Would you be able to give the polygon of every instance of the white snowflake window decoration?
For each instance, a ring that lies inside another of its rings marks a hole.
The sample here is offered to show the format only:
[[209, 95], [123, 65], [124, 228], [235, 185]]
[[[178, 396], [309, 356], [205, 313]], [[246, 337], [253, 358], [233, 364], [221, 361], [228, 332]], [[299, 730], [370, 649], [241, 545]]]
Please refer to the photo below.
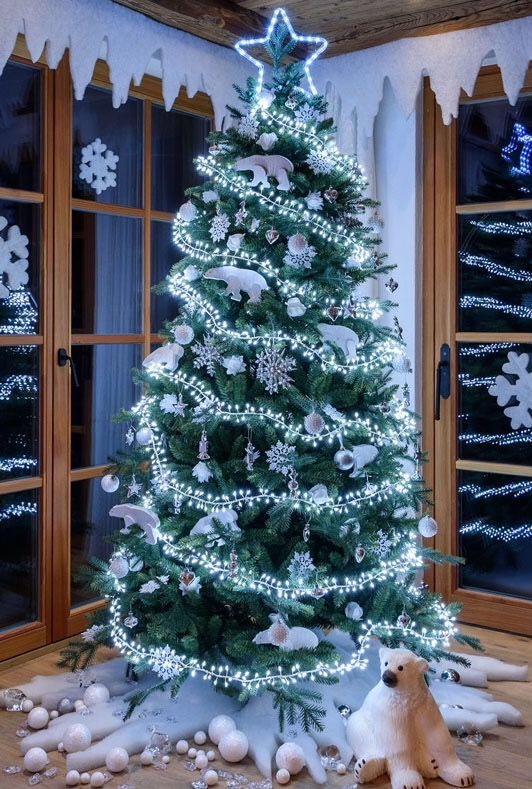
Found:
[[317, 111], [313, 108], [307, 102], [302, 106], [297, 109], [294, 114], [296, 119], [301, 123], [312, 123], [317, 120], [318, 116]]
[[306, 268], [311, 268], [313, 258], [317, 255], [315, 248], [309, 245], [304, 250], [299, 253], [295, 253], [287, 252], [284, 257], [283, 260], [285, 264], [293, 268], [299, 269]]
[[[6, 299], [10, 297], [12, 291], [18, 290], [30, 281], [27, 271], [29, 263], [28, 258], [28, 246], [29, 240], [26, 235], [21, 234], [20, 229], [17, 225], [11, 225], [7, 232], [7, 238], [0, 237], [0, 299]], [[8, 225], [8, 220], [0, 215], [0, 234]]]
[[203, 343], [197, 342], [192, 346], [191, 350], [195, 354], [196, 358], [193, 363], [194, 367], [199, 368], [205, 367], [206, 370], [209, 375], [214, 376], [215, 372], [215, 365], [222, 362], [222, 355], [215, 346], [213, 337], [210, 335], [206, 335]]
[[266, 451], [266, 455], [268, 460], [268, 467], [270, 470], [278, 472], [285, 476], [289, 473], [293, 465], [295, 454], [295, 446], [286, 444], [279, 440], [276, 444]]
[[163, 648], [159, 647], [154, 650], [150, 661], [154, 672], [163, 680], [168, 680], [177, 674], [181, 668], [179, 659], [176, 653], [167, 645]]
[[499, 406], [507, 405], [503, 412], [511, 421], [511, 426], [514, 431], [522, 427], [527, 428], [532, 427], [532, 372], [527, 371], [531, 360], [528, 353], [518, 354], [512, 351], [508, 353], [508, 362], [502, 365], [502, 370], [510, 379], [502, 375], [496, 376], [495, 383], [488, 390], [489, 394], [497, 398], [497, 402]]
[[209, 232], [213, 241], [216, 242], [224, 240], [228, 232], [230, 224], [229, 218], [226, 213], [220, 212], [214, 216], [211, 223]]
[[326, 150], [320, 149], [311, 152], [307, 158], [306, 161], [312, 171], [317, 175], [321, 175], [330, 174], [333, 169], [333, 162]]
[[297, 581], [306, 581], [316, 568], [309, 551], [305, 552], [306, 553], [295, 552], [289, 565], [288, 569], [291, 579]]
[[272, 347], [258, 354], [255, 371], [256, 376], [259, 381], [264, 384], [266, 391], [270, 394], [275, 394], [281, 389], [289, 387], [293, 379], [288, 374], [296, 368], [295, 358], [284, 355], [284, 349], [280, 350]]
[[106, 144], [103, 143], [99, 137], [81, 149], [82, 157], [79, 172], [80, 179], [90, 185], [93, 190], [99, 195], [107, 189], [116, 186], [116, 167], [119, 160], [119, 156], [107, 148]]
[[241, 118], [238, 125], [238, 131], [241, 136], [251, 140], [255, 140], [258, 135], [258, 122], [253, 116], [247, 115]]

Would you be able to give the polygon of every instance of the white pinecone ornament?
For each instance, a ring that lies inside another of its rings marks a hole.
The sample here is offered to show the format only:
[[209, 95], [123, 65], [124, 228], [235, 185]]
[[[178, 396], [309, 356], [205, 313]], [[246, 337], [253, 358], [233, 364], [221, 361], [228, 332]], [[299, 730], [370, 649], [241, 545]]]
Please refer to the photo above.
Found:
[[304, 421], [304, 425], [307, 432], [311, 435], [317, 435], [322, 432], [325, 427], [325, 422], [321, 415], [317, 412], [313, 411], [305, 417]]

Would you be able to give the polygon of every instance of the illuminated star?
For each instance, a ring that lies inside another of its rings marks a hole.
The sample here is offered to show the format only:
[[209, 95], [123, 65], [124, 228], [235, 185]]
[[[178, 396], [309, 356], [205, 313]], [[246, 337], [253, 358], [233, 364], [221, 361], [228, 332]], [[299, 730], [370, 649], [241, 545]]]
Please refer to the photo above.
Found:
[[134, 496], [138, 496], [142, 489], [142, 485], [136, 482], [134, 475], [132, 480], [127, 489], [127, 498]]
[[317, 90], [310, 74], [310, 66], [328, 46], [328, 42], [325, 38], [317, 36], [309, 36], [296, 34], [287, 14], [283, 8], [277, 8], [272, 17], [265, 36], [253, 39], [241, 39], [235, 45], [236, 51], [241, 55], [252, 63], [257, 67], [259, 72], [256, 93], [259, 94], [262, 88], [264, 73], [264, 64], [259, 60], [250, 54], [247, 49], [263, 44], [267, 44], [270, 40], [277, 25], [281, 23], [285, 25], [292, 41], [297, 43], [312, 44], [317, 44], [316, 49], [308, 56], [304, 62], [304, 69], [310, 90], [313, 95], [317, 94]]

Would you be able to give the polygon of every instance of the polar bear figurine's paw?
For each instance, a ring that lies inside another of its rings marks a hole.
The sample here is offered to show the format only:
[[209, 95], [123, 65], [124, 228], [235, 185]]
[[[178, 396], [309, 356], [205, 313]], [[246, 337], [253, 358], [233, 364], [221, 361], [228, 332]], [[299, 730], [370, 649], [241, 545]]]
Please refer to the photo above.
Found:
[[354, 771], [355, 778], [358, 783], [367, 783], [382, 775], [386, 772], [386, 764], [385, 759], [378, 757], [367, 756], [359, 759], [355, 764]]
[[475, 782], [474, 776], [472, 770], [464, 763], [461, 760], [457, 759], [456, 760], [442, 766], [438, 769], [438, 775], [446, 782], [454, 786], [461, 787], [471, 787]]
[[393, 770], [390, 777], [392, 789], [426, 789], [423, 778], [416, 770], [402, 769], [397, 770]]

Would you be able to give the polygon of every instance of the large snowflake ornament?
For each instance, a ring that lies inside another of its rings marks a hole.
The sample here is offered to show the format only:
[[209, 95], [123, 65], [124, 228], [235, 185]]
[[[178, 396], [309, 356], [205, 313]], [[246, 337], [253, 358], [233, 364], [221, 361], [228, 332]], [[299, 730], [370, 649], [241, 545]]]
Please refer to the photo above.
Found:
[[508, 353], [508, 361], [502, 366], [502, 370], [510, 379], [502, 375], [497, 376], [493, 385], [489, 387], [489, 394], [496, 397], [498, 406], [510, 404], [504, 410], [504, 414], [511, 419], [511, 426], [514, 431], [521, 427], [532, 428], [532, 372], [527, 371], [531, 361], [530, 355], [526, 353], [518, 354], [512, 351]]
[[380, 529], [377, 532], [377, 538], [373, 548], [374, 552], [381, 561], [387, 558], [395, 543], [395, 534], [389, 536], [384, 530]]
[[318, 112], [313, 108], [307, 102], [297, 109], [294, 113], [296, 119], [301, 123], [311, 123], [315, 122], [318, 118]]
[[79, 171], [80, 179], [87, 182], [95, 192], [99, 195], [108, 188], [116, 186], [116, 166], [120, 157], [109, 150], [99, 137], [81, 149], [82, 157]]
[[[18, 290], [24, 285], [28, 283], [29, 277], [27, 272], [28, 264], [28, 236], [21, 234], [18, 225], [11, 225], [7, 232], [7, 238], [0, 237], [0, 299], [8, 299], [12, 291]], [[0, 234], [7, 226], [9, 221], [4, 217], [0, 216]]]
[[309, 551], [305, 552], [306, 553], [295, 552], [289, 565], [288, 569], [290, 576], [293, 581], [306, 581], [311, 574], [316, 569]]
[[268, 468], [273, 471], [277, 471], [285, 476], [289, 473], [291, 468], [292, 468], [295, 454], [295, 446], [286, 444], [280, 441], [276, 441], [278, 442], [265, 452], [268, 460]]
[[256, 140], [258, 133], [258, 122], [253, 116], [247, 115], [241, 118], [238, 125], [238, 131], [241, 136], [252, 140]]
[[311, 268], [313, 258], [317, 255], [316, 251], [314, 247], [309, 245], [303, 250], [297, 253], [287, 252], [283, 258], [284, 263], [289, 266], [296, 269]]
[[150, 661], [154, 672], [164, 681], [168, 680], [177, 674], [181, 667], [180, 661], [175, 651], [167, 645], [163, 648], [159, 647], [154, 650]]
[[209, 232], [213, 241], [216, 242], [223, 240], [226, 236], [230, 225], [229, 217], [224, 212], [218, 212], [213, 218], [211, 223]]
[[317, 175], [322, 175], [329, 174], [332, 172], [334, 164], [330, 156], [326, 150], [322, 149], [311, 151], [306, 161], [312, 171]]
[[268, 393], [275, 394], [281, 389], [287, 388], [291, 383], [293, 379], [289, 376], [289, 372], [293, 371], [296, 367], [295, 358], [284, 355], [284, 349], [281, 350], [271, 347], [261, 352], [258, 356], [255, 369], [256, 376], [259, 381], [263, 383]]
[[213, 376], [215, 373], [215, 364], [222, 362], [222, 356], [216, 347], [212, 335], [206, 335], [203, 343], [197, 342], [192, 346], [191, 350], [195, 354], [196, 358], [193, 363], [194, 367], [199, 368], [204, 367], [209, 375]]

